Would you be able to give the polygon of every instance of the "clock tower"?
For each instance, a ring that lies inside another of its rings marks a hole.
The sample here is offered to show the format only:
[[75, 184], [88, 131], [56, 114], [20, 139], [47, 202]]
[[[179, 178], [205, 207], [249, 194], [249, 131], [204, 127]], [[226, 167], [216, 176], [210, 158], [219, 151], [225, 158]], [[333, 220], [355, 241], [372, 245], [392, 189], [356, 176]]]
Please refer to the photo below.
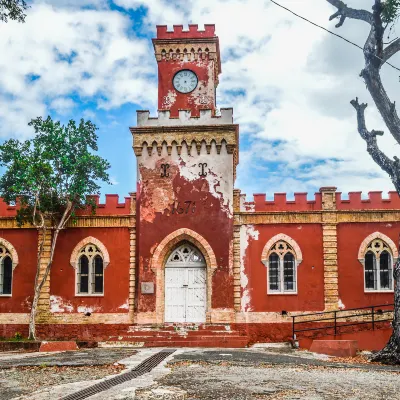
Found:
[[153, 44], [158, 65], [158, 110], [170, 110], [171, 117], [177, 117], [179, 110], [187, 109], [191, 110], [192, 116], [198, 116], [201, 109], [210, 109], [214, 114], [216, 102], [215, 96], [218, 79], [221, 70], [218, 38], [215, 34], [215, 25], [205, 25], [205, 31], [199, 31], [197, 25], [189, 25], [189, 31], [183, 31], [183, 26], [176, 25], [173, 32], [167, 31], [167, 26], [157, 26], [157, 38], [153, 39]]
[[205, 25], [205, 30], [199, 30], [197, 25], [189, 25], [189, 31], [179, 25], [168, 31], [166, 26], [157, 26], [157, 38], [152, 40], [158, 65], [158, 117], [151, 117], [148, 111], [137, 111], [137, 126], [130, 128], [133, 135], [133, 147], [137, 159], [136, 264], [136, 322], [140, 324], [149, 323], [213, 323], [234, 322], [234, 297], [241, 294], [234, 294], [233, 269], [233, 190], [238, 160], [238, 125], [233, 124], [233, 109], [220, 109], [220, 115], [216, 115], [216, 89], [221, 69], [218, 38], [215, 34], [215, 25]]

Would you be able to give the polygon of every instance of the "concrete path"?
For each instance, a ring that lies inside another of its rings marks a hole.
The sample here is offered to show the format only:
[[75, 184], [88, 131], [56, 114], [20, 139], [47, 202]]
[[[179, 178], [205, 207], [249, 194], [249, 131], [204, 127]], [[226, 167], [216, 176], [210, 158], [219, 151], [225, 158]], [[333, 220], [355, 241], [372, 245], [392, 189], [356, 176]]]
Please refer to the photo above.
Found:
[[[305, 352], [288, 351], [284, 355], [267, 349], [254, 348], [250, 349], [179, 349], [151, 371], [137, 378], [90, 397], [89, 400], [179, 400], [183, 399], [190, 400], [200, 399], [211, 400], [302, 399], [311, 400], [346, 399], [355, 400], [400, 399], [400, 367], [394, 367], [369, 364], [348, 364], [331, 362], [328, 357]], [[101, 376], [96, 375], [101, 367], [77, 367], [75, 362], [88, 363], [100, 360], [116, 361], [127, 368], [113, 373], [122, 373], [134, 368], [140, 363], [162, 349], [147, 349], [115, 349], [92, 349], [79, 352], [66, 352], [43, 356], [38, 354], [8, 359], [7, 368], [14, 362], [15, 368], [0, 370], [0, 399], [35, 400], [56, 400], [114, 376], [106, 373]], [[14, 389], [18, 383], [23, 388], [24, 376], [29, 373], [20, 364], [43, 365], [43, 360], [50, 360], [58, 365], [63, 365], [56, 375], [50, 367], [41, 368], [33, 367], [35, 372], [45, 378], [47, 373], [52, 382], [29, 392], [23, 391], [18, 394]], [[78, 368], [86, 368], [83, 372], [66, 381], [61, 379], [63, 375]], [[6, 363], [0, 355], [0, 367]], [[10, 382], [14, 382], [14, 388], [10, 387]], [[8, 391], [4, 382], [8, 382]], [[13, 373], [11, 378], [6, 375]]]

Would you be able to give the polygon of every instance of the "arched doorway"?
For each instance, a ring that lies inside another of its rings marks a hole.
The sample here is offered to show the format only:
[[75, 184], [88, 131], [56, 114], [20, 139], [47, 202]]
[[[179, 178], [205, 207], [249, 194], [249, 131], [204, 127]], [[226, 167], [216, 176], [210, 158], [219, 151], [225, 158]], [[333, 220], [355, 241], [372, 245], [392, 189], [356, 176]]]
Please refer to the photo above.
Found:
[[165, 322], [189, 322], [202, 323], [206, 322], [206, 313], [207, 295], [206, 291], [207, 281], [207, 273], [206, 262], [201, 252], [194, 246], [186, 242], [177, 247], [170, 255], [167, 260], [165, 266]]

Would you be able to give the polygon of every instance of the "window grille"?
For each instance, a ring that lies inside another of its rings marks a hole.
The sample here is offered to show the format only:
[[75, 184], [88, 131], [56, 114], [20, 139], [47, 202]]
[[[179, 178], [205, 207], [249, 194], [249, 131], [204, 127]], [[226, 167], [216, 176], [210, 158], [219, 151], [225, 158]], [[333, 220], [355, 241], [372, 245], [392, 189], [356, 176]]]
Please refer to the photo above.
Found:
[[268, 285], [270, 293], [285, 293], [290, 292], [294, 293], [297, 292], [296, 269], [297, 266], [293, 248], [285, 241], [281, 240], [276, 243], [271, 247], [268, 259]]
[[0, 246], [0, 295], [12, 295], [12, 289], [13, 267], [12, 260], [9, 251], [4, 246]]
[[89, 244], [80, 251], [80, 254], [77, 272], [77, 294], [86, 294], [90, 295], [97, 294], [104, 294], [104, 275], [103, 258], [99, 249], [94, 244]]
[[367, 291], [376, 291], [393, 290], [393, 259], [388, 245], [382, 239], [374, 239], [367, 247], [364, 259], [364, 267], [365, 289]]

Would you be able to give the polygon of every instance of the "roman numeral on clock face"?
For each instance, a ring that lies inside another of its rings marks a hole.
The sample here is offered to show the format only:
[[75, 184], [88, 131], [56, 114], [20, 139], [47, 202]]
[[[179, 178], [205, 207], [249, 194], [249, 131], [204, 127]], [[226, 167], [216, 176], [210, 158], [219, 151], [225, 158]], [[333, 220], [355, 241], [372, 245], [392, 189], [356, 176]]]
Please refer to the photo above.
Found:
[[192, 71], [190, 70], [182, 70], [177, 72], [173, 78], [173, 85], [176, 90], [181, 93], [189, 93], [191, 92], [197, 87], [198, 81], [197, 75]]

